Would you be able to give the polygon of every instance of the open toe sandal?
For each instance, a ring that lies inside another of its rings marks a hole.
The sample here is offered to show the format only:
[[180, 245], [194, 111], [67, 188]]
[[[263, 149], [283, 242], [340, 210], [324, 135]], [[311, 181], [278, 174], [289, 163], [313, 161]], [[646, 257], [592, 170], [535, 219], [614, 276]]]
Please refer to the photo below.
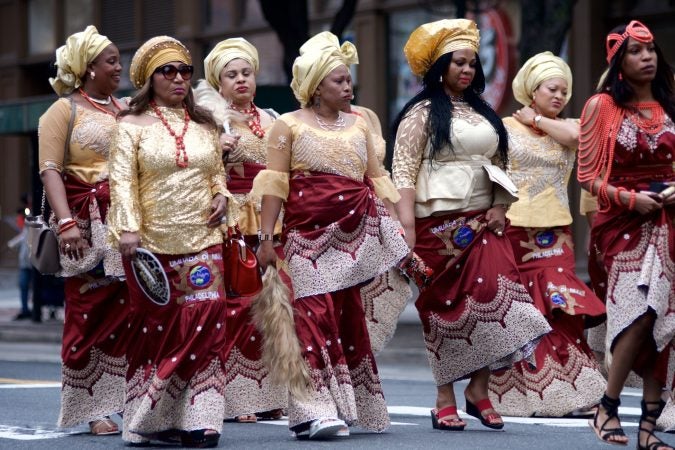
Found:
[[89, 422], [90, 433], [95, 436], [112, 435], [120, 433], [119, 427], [113, 420], [106, 416], [105, 418]]
[[[613, 437], [625, 437], [626, 435], [624, 431], [621, 427], [613, 428], [606, 428], [607, 424], [611, 419], [615, 418], [619, 421], [618, 413], [618, 409], [620, 405], [620, 399], [614, 399], [609, 397], [605, 394], [601, 399], [600, 406], [596, 412], [594, 418], [588, 421], [589, 425], [600, 440], [609, 444], [616, 445], [626, 446], [627, 442], [616, 441], [611, 439]], [[597, 423], [600, 407], [601, 407], [607, 412], [607, 418], [599, 428]]]
[[256, 414], [243, 414], [235, 417], [235, 421], [238, 423], [256, 423], [257, 419]]
[[486, 427], [497, 430], [502, 429], [504, 425], [500, 415], [496, 412], [483, 416], [482, 412], [489, 409], [494, 409], [489, 399], [487, 398], [476, 402], [475, 404], [465, 397], [466, 401], [466, 407], [465, 412], [470, 415], [480, 420], [481, 424]]
[[432, 427], [435, 429], [450, 431], [463, 431], [466, 425], [464, 421], [458, 417], [456, 418], [446, 419], [444, 418], [453, 415], [458, 416], [456, 404], [442, 408], [439, 410], [435, 409], [431, 410], [431, 415]]
[[[655, 402], [646, 402], [642, 399], [641, 406], [642, 414], [641, 414], [638, 432], [638, 439], [637, 450], [673, 450], [673, 447], [660, 440], [655, 434], [654, 430], [657, 420], [665, 406], [665, 402], [662, 400]], [[641, 433], [648, 433], [647, 445], [641, 447], [639, 439]], [[653, 429], [647, 429], [642, 426], [643, 421], [653, 425]], [[657, 405], [657, 407], [653, 409], [648, 409], [648, 405]]]
[[220, 434], [215, 432], [213, 433], [207, 433], [207, 431], [213, 431], [215, 430], [199, 429], [200, 430], [186, 431], [182, 431], [180, 434], [180, 439], [182, 447], [197, 448], [209, 448], [216, 447], [220, 438]]

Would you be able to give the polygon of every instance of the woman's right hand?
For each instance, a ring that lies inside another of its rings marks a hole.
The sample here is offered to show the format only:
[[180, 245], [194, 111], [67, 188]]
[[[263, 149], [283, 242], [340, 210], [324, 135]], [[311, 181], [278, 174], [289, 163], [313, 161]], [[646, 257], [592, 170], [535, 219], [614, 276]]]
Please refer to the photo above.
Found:
[[274, 249], [273, 245], [273, 241], [267, 240], [261, 242], [256, 253], [256, 254], [260, 267], [265, 271], [268, 266], [272, 264], [276, 265], [277, 255]]
[[119, 242], [119, 249], [121, 254], [123, 258], [129, 259], [136, 255], [136, 250], [140, 245], [141, 243], [139, 234], [136, 232], [123, 232], [120, 237]]
[[223, 155], [223, 157], [227, 155], [237, 147], [240, 136], [238, 135], [234, 135], [223, 133], [220, 136], [220, 143]]
[[82, 238], [78, 227], [75, 226], [64, 231], [59, 235], [60, 241], [60, 248], [61, 254], [68, 256], [72, 260], [78, 260], [84, 257], [84, 250], [89, 247], [88, 242]]
[[643, 191], [635, 194], [635, 204], [633, 209], [639, 213], [643, 215], [651, 213], [662, 208], [663, 204], [661, 199], [658, 194], [654, 193], [647, 193]]

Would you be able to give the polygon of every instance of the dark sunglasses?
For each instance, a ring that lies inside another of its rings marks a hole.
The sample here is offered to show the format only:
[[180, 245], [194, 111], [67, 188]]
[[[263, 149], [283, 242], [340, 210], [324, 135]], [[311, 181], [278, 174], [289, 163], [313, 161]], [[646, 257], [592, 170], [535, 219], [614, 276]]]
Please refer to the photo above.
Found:
[[194, 72], [194, 66], [190, 65], [181, 65], [177, 67], [170, 64], [158, 67], [155, 71], [155, 73], [161, 73], [165, 79], [170, 80], [174, 80], [176, 76], [179, 72], [182, 79], [187, 81], [191, 79]]

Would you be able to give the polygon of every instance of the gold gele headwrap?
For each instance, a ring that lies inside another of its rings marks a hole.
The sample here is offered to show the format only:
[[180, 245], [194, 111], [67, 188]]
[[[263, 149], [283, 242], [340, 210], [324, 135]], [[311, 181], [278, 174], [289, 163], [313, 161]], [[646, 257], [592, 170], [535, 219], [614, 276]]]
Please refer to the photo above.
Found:
[[311, 99], [322, 80], [333, 70], [342, 65], [348, 66], [358, 63], [358, 55], [355, 46], [350, 42], [345, 42], [340, 46], [337, 36], [325, 30], [306, 41], [300, 49], [300, 55], [295, 59], [292, 70], [293, 76], [291, 87], [296, 98], [304, 108], [309, 104]]
[[462, 49], [470, 49], [477, 53], [479, 46], [479, 31], [475, 22], [468, 19], [445, 19], [421, 25], [413, 31], [404, 47], [404, 53], [413, 74], [423, 77], [437, 60], [445, 54]]
[[630, 37], [641, 43], [648, 43], [654, 40], [652, 33], [644, 24], [636, 20], [632, 20], [626, 27], [625, 31], [621, 34], [615, 33], [611, 33], [607, 36], [606, 41], [607, 62], [610, 63], [612, 59], [625, 40]]
[[516, 75], [512, 83], [512, 87], [515, 99], [525, 106], [531, 106], [533, 99], [533, 93], [543, 81], [554, 78], [561, 78], [567, 81], [567, 92], [565, 103], [567, 103], [571, 97], [572, 93], [572, 75], [571, 70], [566, 62], [549, 51], [546, 51], [529, 58]]
[[102, 51], [112, 43], [107, 37], [100, 34], [94, 26], [88, 25], [84, 31], [75, 33], [67, 38], [65, 45], [59, 47], [56, 51], [56, 58], [57, 74], [55, 78], [50, 78], [49, 81], [55, 92], [60, 96], [68, 94], [82, 85], [82, 77], [86, 74], [87, 65], [93, 61]]
[[252, 66], [255, 73], [257, 74], [259, 70], [259, 58], [257, 49], [244, 38], [238, 37], [224, 40], [218, 43], [205, 58], [204, 63], [205, 78], [214, 89], [218, 90], [220, 86], [220, 74], [224, 67], [230, 62], [235, 59], [242, 59], [247, 62]]
[[156, 69], [170, 62], [180, 62], [188, 65], [192, 64], [191, 56], [188, 50], [181, 42], [174, 38], [167, 36], [158, 36], [150, 39], [143, 44], [135, 53], [130, 66], [130, 80], [136, 89], [142, 88], [145, 83], [152, 75]]

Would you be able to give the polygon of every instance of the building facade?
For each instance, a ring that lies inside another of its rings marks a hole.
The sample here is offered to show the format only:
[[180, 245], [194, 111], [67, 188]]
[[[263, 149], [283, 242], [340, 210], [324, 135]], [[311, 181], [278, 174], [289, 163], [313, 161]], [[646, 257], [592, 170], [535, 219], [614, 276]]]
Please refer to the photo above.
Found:
[[[203, 74], [201, 62], [213, 45], [224, 38], [242, 36], [254, 44], [260, 52], [261, 70], [257, 79], [259, 88], [256, 102], [282, 112], [296, 107], [282, 67], [283, 48], [264, 16], [258, 0], [197, 0], [188, 2], [171, 0], [0, 0], [0, 191], [0, 266], [14, 266], [16, 258], [4, 245], [15, 233], [7, 224], [20, 206], [20, 193], [30, 192], [35, 206], [41, 195], [37, 166], [37, 119], [55, 98], [47, 79], [54, 74], [54, 51], [71, 34], [93, 24], [119, 47], [125, 72], [120, 88], [131, 92], [127, 69], [137, 47], [149, 37], [164, 34], [174, 36], [186, 44], [191, 51], [196, 69], [196, 80]], [[358, 103], [376, 110], [385, 128], [399, 109], [418, 90], [419, 82], [409, 72], [401, 49], [412, 30], [422, 23], [455, 16], [453, 1], [431, 0], [362, 0], [357, 3], [355, 15], [342, 37], [357, 44], [361, 63], [353, 70]], [[574, 94], [566, 112], [568, 116], [577, 117], [604, 67], [604, 35], [616, 24], [637, 18], [650, 26], [666, 55], [675, 62], [675, 9], [672, 0], [578, 0], [575, 5], [572, 25], [563, 54], [569, 62], [574, 75]], [[518, 65], [517, 49], [522, 27], [522, 2], [515, 0], [480, 1], [479, 12], [467, 2], [481, 30], [481, 57], [488, 80], [487, 98], [503, 116], [517, 107], [511, 96], [510, 84]], [[327, 29], [342, 4], [342, 0], [308, 0], [310, 34]], [[586, 227], [584, 221], [576, 220], [578, 259], [584, 260]], [[576, 202], [579, 187], [573, 183], [570, 197]]]

